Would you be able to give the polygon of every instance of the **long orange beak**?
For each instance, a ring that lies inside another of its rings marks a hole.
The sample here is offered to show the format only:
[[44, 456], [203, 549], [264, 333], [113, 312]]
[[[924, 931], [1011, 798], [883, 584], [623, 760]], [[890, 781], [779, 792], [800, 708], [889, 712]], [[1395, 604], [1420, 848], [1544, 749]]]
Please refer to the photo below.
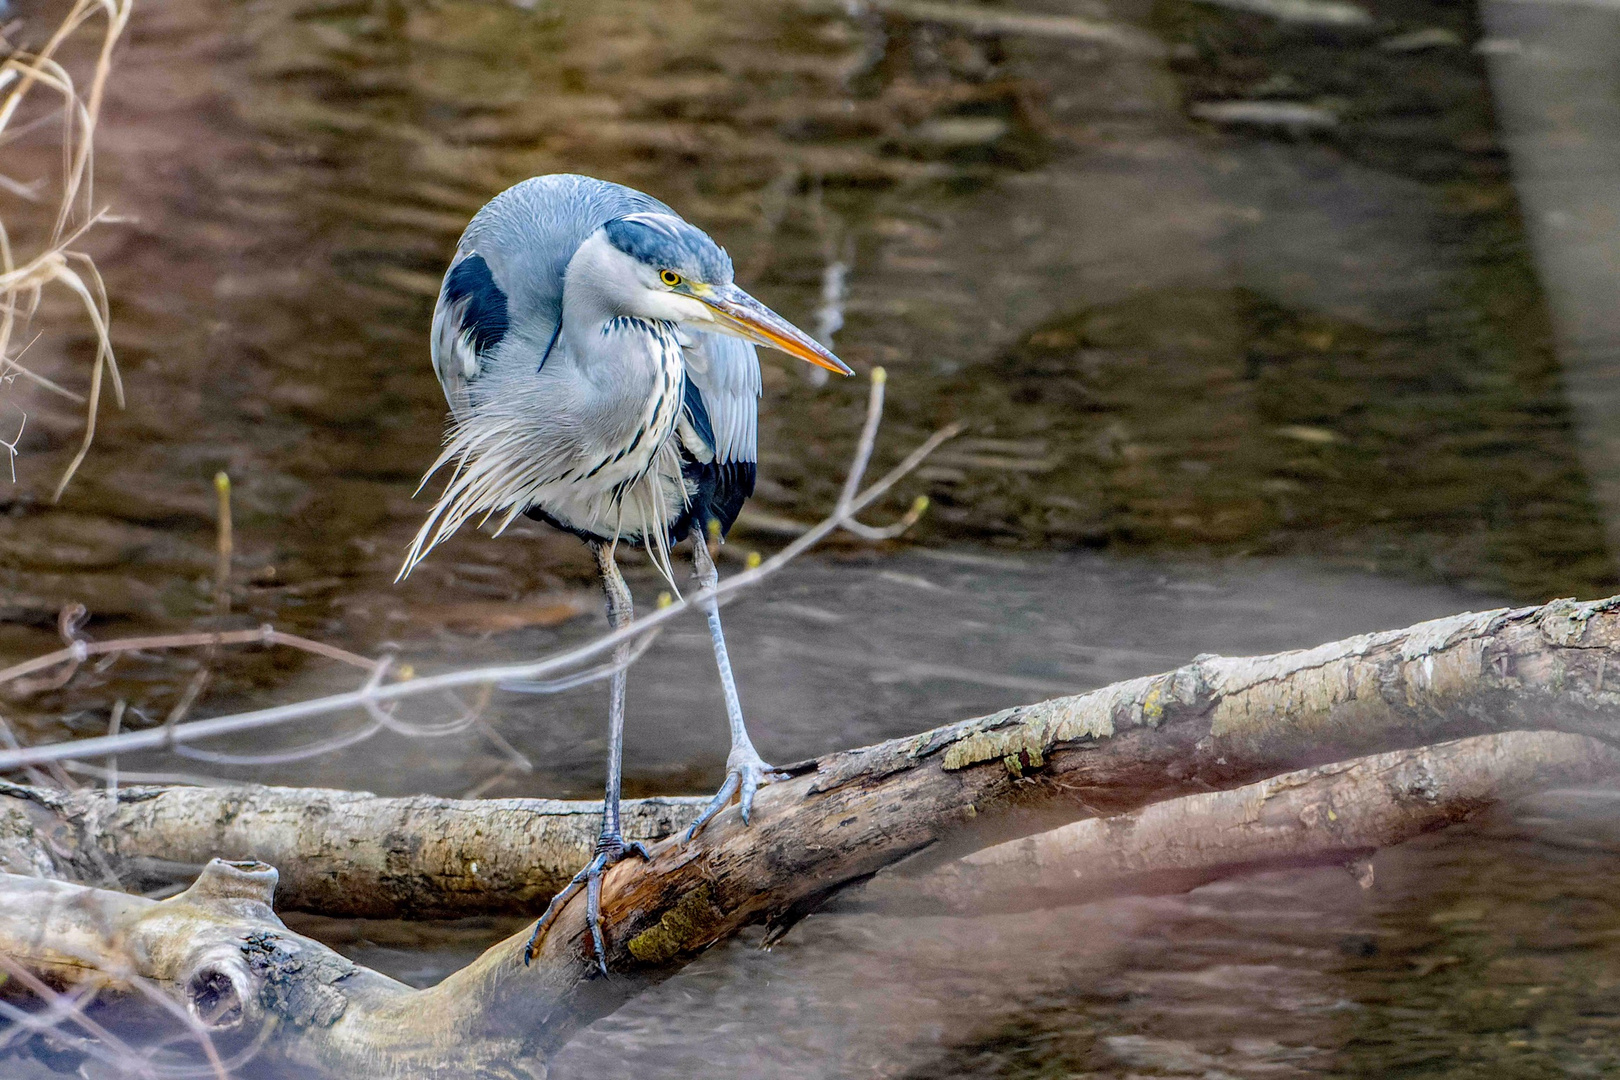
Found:
[[761, 345], [774, 348], [830, 371], [849, 376], [854, 372], [833, 354], [809, 336], [736, 286], [714, 287], [697, 298], [714, 311], [717, 328]]

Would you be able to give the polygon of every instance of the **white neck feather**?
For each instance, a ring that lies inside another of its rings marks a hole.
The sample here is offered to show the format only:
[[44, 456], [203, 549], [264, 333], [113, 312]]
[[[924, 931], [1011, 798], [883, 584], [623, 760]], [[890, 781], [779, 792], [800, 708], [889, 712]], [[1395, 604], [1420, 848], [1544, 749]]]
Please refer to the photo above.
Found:
[[583, 242], [570, 260], [565, 274], [563, 302], [565, 335], [596, 330], [613, 318], [627, 316], [678, 323], [709, 322], [712, 316], [706, 306], [693, 298], [673, 293], [658, 283], [657, 270], [646, 266], [612, 245], [602, 230], [598, 230]]

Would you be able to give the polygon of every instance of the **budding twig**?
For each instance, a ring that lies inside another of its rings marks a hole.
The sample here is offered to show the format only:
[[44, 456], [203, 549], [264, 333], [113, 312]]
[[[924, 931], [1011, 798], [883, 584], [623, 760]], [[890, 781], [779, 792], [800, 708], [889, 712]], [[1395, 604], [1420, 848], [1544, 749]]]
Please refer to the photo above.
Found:
[[[374, 729], [388, 728], [413, 736], [449, 735], [472, 724], [466, 717], [438, 725], [417, 725], [396, 718], [387, 710], [404, 698], [470, 686], [532, 684], [568, 671], [626, 641], [635, 641], [696, 605], [750, 588], [772, 575], [834, 531], [848, 526], [858, 512], [873, 504], [945, 442], [959, 434], [962, 425], [953, 424], [936, 432], [881, 478], [848, 499], [841, 498], [833, 513], [772, 556], [719, 583], [716, 587], [695, 592], [592, 641], [536, 661], [481, 667], [392, 682], [381, 681], [381, 663], [336, 650], [344, 659], [370, 670], [375, 677], [358, 690], [246, 712], [147, 730], [0, 751], [0, 772], [43, 762], [94, 757], [160, 747], [177, 748], [183, 743], [357, 709], [367, 712]], [[331, 647], [271, 631], [267, 625], [261, 632], [229, 632], [190, 635], [187, 644], [244, 643], [254, 640], [284, 644], [324, 653]], [[29, 672], [116, 648], [118, 643], [75, 643], [74, 648], [0, 671], [0, 685]], [[851, 471], [865, 473], [883, 406], [883, 376], [876, 375], [868, 406], [868, 417]], [[573, 672], [551, 684], [559, 689], [610, 676], [617, 668], [604, 664], [590, 672]], [[375, 730], [333, 737], [319, 750], [307, 747], [293, 753], [320, 752], [369, 737]], [[126, 639], [122, 648], [132, 648], [134, 639]]]
[[233, 531], [231, 497], [231, 483], [227, 472], [219, 471], [214, 478], [218, 509], [217, 540], [217, 557], [214, 595], [216, 614], [224, 615], [229, 613], [231, 600], [230, 595], [230, 584], [233, 550]]

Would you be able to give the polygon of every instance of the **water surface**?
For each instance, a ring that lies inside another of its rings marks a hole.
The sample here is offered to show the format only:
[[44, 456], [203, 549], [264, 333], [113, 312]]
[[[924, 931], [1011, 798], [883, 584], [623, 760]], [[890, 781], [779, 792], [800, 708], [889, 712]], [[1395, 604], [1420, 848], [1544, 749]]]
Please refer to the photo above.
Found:
[[[54, 647], [59, 609], [82, 602], [92, 635], [268, 622], [426, 669], [535, 655], [601, 630], [584, 551], [538, 526], [455, 540], [400, 586], [391, 580], [427, 505], [410, 494], [439, 446], [444, 404], [427, 365], [426, 331], [440, 272], [466, 219], [497, 190], [537, 172], [581, 171], [632, 184], [671, 202], [732, 250], [742, 284], [804, 326], [833, 326], [844, 358], [892, 374], [879, 467], [952, 419], [969, 431], [896, 491], [878, 518], [927, 493], [934, 506], [904, 548], [841, 543], [726, 611], [744, 696], [762, 751], [783, 762], [1222, 653], [1268, 652], [1514, 600], [1613, 592], [1613, 562], [1589, 491], [1468, 5], [1376, 0], [1362, 29], [1298, 28], [1177, 0], [1026, 0], [1016, 11], [1117, 21], [1162, 41], [1164, 56], [916, 17], [901, 5], [615, 0], [143, 0], [117, 64], [100, 143], [98, 193], [123, 219], [94, 235], [129, 393], [60, 506], [47, 497], [81, 430], [76, 412], [17, 383], [0, 390], [30, 417], [15, 486], [0, 486], [0, 656], [15, 660]], [[995, 920], [813, 917], [771, 953], [729, 943], [593, 1029], [558, 1061], [558, 1075], [969, 1076], [1598, 1076], [1616, 1068], [1613, 799], [1587, 792], [1381, 854], [1370, 893], [1334, 869], [1213, 884], [1190, 895]], [[522, 772], [487, 738], [423, 744], [389, 738], [314, 763], [215, 775], [412, 792], [593, 796], [604, 752], [600, 689], [555, 699], [497, 696], [488, 719], [534, 766]], [[281, 653], [244, 650], [216, 657], [138, 656], [5, 706], [25, 740], [101, 732], [120, 698], [131, 726], [161, 722], [202, 663], [213, 672], [199, 715], [348, 686], [346, 674]], [[725, 736], [705, 638], [696, 624], [671, 629], [633, 674], [627, 776], [634, 792], [699, 792], [719, 782]], [[810, 522], [832, 505], [863, 412], [864, 380], [820, 384], [768, 356], [758, 512]], [[422, 983], [466, 961], [499, 927], [320, 926], [356, 957]], [[43, 307], [29, 363], [70, 386], [84, 386], [90, 339], [60, 297]], [[214, 472], [233, 477], [237, 543], [230, 615], [213, 614]], [[1206, 106], [1288, 104], [1332, 123], [1221, 125]], [[7, 177], [50, 177], [56, 151], [27, 138], [5, 147]], [[37, 42], [59, 10], [23, 0], [13, 39]], [[738, 528], [727, 559], [780, 542], [758, 517]], [[39, 231], [37, 212], [6, 195], [0, 213], [20, 243]], [[238, 742], [240, 752], [314, 736], [306, 728]], [[155, 754], [125, 768], [202, 770]], [[639, 603], [662, 586], [632, 559]]]

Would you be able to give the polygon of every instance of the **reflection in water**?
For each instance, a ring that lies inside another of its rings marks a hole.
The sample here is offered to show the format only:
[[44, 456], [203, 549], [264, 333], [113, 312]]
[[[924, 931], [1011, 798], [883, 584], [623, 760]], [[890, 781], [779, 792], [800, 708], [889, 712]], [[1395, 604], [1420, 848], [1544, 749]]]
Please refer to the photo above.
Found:
[[[437, 277], [467, 217], [495, 191], [530, 174], [571, 169], [626, 182], [675, 204], [733, 250], [743, 284], [800, 324], [815, 325], [834, 263], [846, 265], [838, 351], [857, 366], [887, 365], [893, 407], [877, 465], [947, 418], [973, 428], [895, 500], [932, 495], [923, 553], [814, 561], [727, 615], [762, 751], [781, 761], [1168, 666], [1201, 651], [1264, 652], [1482, 605], [1471, 595], [1590, 595], [1613, 585], [1601, 524], [1576, 461], [1545, 315], [1504, 169], [1470, 9], [1424, 0], [1377, 0], [1368, 27], [1303, 30], [1174, 0], [1028, 3], [1028, 10], [1127, 21], [1166, 40], [1167, 61], [1094, 43], [931, 23], [880, 6], [734, 0], [558, 0], [524, 7], [483, 0], [148, 0], [119, 61], [97, 166], [102, 193], [127, 220], [101, 237], [117, 343], [131, 392], [60, 509], [43, 500], [79, 429], [53, 401], [19, 397], [32, 418], [0, 528], [0, 655], [42, 652], [63, 601], [85, 602], [96, 634], [199, 623], [211, 608], [213, 472], [227, 468], [238, 492], [237, 623], [274, 622], [370, 652], [394, 643], [420, 667], [534, 653], [593, 632], [595, 620], [564, 622], [589, 567], [575, 544], [535, 528], [499, 541], [461, 536], [400, 588], [388, 584], [425, 508], [409, 494], [438, 447], [443, 411], [424, 342]], [[785, 1076], [1342, 1075], [1596, 1075], [1613, 1067], [1612, 844], [1564, 858], [1548, 839], [1570, 828], [1567, 804], [1550, 824], [1453, 833], [1382, 856], [1373, 894], [1331, 871], [1221, 884], [1182, 899], [1124, 903], [1012, 921], [812, 919], [771, 954], [725, 946], [570, 1049], [558, 1074], [682, 1075], [719, 1068]], [[502, 701], [494, 723], [538, 764], [533, 776], [507, 775], [485, 745], [380, 744], [276, 778], [398, 791], [596, 794], [602, 747], [597, 696]], [[633, 677], [628, 773], [639, 791], [700, 790], [717, 782], [724, 736], [711, 679], [681, 676], [708, 659], [697, 626], [668, 634]], [[830, 506], [862, 409], [860, 384], [811, 385], [785, 365], [768, 364], [760, 506], [809, 519]], [[136, 657], [10, 709], [32, 737], [99, 732], [121, 696], [132, 724], [161, 719], [193, 672], [179, 661]], [[328, 675], [246, 651], [219, 663], [208, 709], [316, 691]], [[1339, 578], [1276, 563], [1135, 564], [1030, 552], [1039, 547], [1314, 556], [1407, 579]], [[463, 926], [445, 951], [431, 933], [350, 947], [415, 979], [432, 979], [483, 931]], [[65, 313], [47, 309], [33, 364], [72, 383], [88, 347]], [[1223, 129], [1230, 102], [1290, 104], [1331, 126]], [[7, 148], [7, 175], [42, 175], [54, 161], [24, 142]], [[23, 5], [21, 37], [52, 24], [42, 5]], [[964, 539], [1023, 551], [959, 550]]]
[[[967, 419], [971, 431], [894, 496], [900, 506], [924, 489], [934, 500], [919, 539], [1139, 551], [1193, 548], [1233, 554], [1302, 553], [1513, 596], [1595, 595], [1611, 582], [1601, 528], [1574, 455], [1543, 315], [1492, 128], [1485, 83], [1468, 16], [1443, 5], [1400, 5], [1369, 30], [1305, 32], [1170, 1], [1138, 14], [1176, 48], [1169, 63], [1108, 45], [934, 24], [889, 12], [800, 4], [442, 3], [156, 0], [122, 54], [99, 167], [103, 189], [130, 221], [103, 236], [117, 339], [133, 391], [61, 509], [41, 501], [79, 423], [47, 399], [33, 400], [24, 475], [0, 524], [0, 655], [25, 656], [48, 648], [62, 603], [85, 602], [98, 635], [161, 624], [193, 626], [211, 610], [212, 473], [227, 468], [237, 491], [237, 624], [268, 621], [366, 651], [454, 623], [448, 609], [474, 601], [551, 603], [590, 569], [575, 546], [543, 529], [500, 541], [464, 535], [398, 587], [390, 582], [426, 505], [409, 497], [442, 432], [443, 404], [426, 363], [426, 327], [440, 269], [468, 216], [494, 191], [528, 174], [569, 168], [619, 179], [668, 199], [732, 248], [744, 284], [804, 326], [824, 302], [829, 264], [848, 263], [838, 349], [859, 367], [882, 362], [894, 373], [878, 466], [946, 419]], [[768, 361], [758, 507], [811, 520], [830, 506], [861, 414], [862, 387], [850, 380], [819, 387]], [[135, 725], [166, 715], [191, 674], [182, 664], [134, 660], [28, 702], [19, 723], [41, 734], [65, 714], [88, 732], [124, 697]], [[1341, 117], [1332, 134], [1308, 141], [1192, 123], [1186, 105], [1228, 99], [1324, 101]], [[286, 658], [242, 655], [216, 670], [210, 701], [246, 700], [284, 682]], [[76, 379], [84, 343], [52, 332], [30, 354], [45, 373]], [[1417, 23], [1446, 30], [1422, 48], [1383, 48], [1384, 35]]]
[[1620, 277], [1620, 226], [1613, 203], [1620, 172], [1620, 87], [1611, 60], [1620, 29], [1620, 15], [1611, 8], [1556, 4], [1543, 11], [1529, 4], [1486, 2], [1482, 14], [1491, 34], [1489, 54], [1492, 80], [1528, 228], [1553, 303], [1568, 394], [1578, 424], [1584, 464], [1608, 525], [1611, 548], [1620, 534], [1620, 431], [1615, 422], [1620, 396], [1620, 317], [1613, 300]]

